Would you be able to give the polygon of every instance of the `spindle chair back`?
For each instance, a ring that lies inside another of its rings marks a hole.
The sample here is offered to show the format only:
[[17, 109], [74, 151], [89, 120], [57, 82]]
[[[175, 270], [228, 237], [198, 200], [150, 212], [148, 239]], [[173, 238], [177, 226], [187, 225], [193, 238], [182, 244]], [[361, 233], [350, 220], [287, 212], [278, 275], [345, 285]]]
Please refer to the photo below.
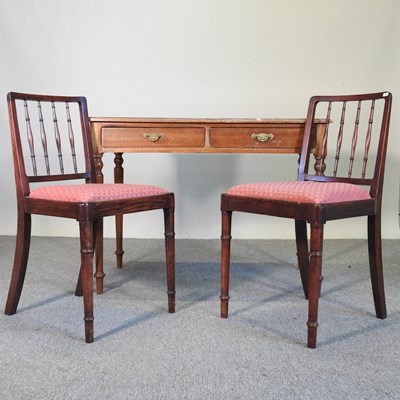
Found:
[[[13, 92], [8, 94], [8, 105], [16, 187], [18, 220], [14, 263], [5, 311], [9, 315], [16, 313], [21, 294], [27, 267], [31, 233], [31, 215], [35, 214], [75, 219], [79, 222], [81, 263], [75, 295], [83, 295], [84, 306], [85, 340], [89, 343], [93, 341], [93, 256], [95, 248], [97, 230], [104, 217], [159, 209], [163, 210], [166, 254], [168, 305], [169, 312], [175, 312], [175, 261], [174, 238], [174, 194], [162, 188], [153, 185], [133, 184], [110, 184], [96, 183], [96, 176], [86, 97], [26, 94]], [[104, 273], [101, 264], [101, 269], [96, 269], [97, 292], [102, 294]], [[62, 267], [62, 259], [60, 265], [55, 267]]]

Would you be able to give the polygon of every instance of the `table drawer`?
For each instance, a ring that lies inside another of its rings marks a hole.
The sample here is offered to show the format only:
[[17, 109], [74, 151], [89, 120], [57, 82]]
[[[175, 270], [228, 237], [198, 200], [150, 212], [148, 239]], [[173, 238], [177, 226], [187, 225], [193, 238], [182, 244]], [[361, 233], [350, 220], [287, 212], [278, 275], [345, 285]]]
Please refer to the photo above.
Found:
[[210, 129], [210, 143], [211, 147], [220, 148], [259, 148], [300, 149], [302, 145], [303, 133], [304, 126], [299, 125], [297, 126], [277, 127], [277, 126], [233, 127], [216, 127]]
[[105, 148], [116, 148], [120, 149], [127, 148], [159, 148], [168, 147], [199, 148], [204, 147], [205, 143], [205, 129], [201, 127], [123, 127], [106, 126], [101, 128], [101, 145]]

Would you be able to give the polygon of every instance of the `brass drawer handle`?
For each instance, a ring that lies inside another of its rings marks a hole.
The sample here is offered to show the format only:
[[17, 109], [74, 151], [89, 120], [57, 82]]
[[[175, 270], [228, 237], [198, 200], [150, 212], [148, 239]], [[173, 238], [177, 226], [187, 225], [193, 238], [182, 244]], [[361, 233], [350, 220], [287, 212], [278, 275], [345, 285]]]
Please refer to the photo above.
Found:
[[156, 142], [162, 138], [164, 136], [161, 134], [149, 133], [151, 134], [144, 134], [143, 136], [147, 139], [152, 142]]
[[265, 142], [274, 138], [274, 135], [271, 133], [252, 133], [251, 136], [252, 139], [255, 139], [259, 141], [260, 142]]

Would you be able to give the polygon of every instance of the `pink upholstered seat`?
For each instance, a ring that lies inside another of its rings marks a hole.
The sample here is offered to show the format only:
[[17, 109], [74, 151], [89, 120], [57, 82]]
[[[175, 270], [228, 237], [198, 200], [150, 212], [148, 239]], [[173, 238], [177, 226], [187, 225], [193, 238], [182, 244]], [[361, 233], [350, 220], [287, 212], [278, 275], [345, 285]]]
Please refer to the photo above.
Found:
[[308, 203], [323, 204], [371, 199], [369, 193], [364, 189], [358, 186], [352, 184], [332, 182], [292, 181], [286, 182], [267, 182], [244, 184], [238, 185], [231, 188], [227, 191], [228, 195], [248, 197], [252, 197], [275, 200], [289, 201], [303, 203]]
[[91, 183], [93, 184], [69, 185], [58, 185], [46, 186], [35, 189], [29, 195], [30, 198], [70, 202], [91, 202], [143, 197], [166, 194], [167, 191], [157, 186], [137, 184], [101, 184]]

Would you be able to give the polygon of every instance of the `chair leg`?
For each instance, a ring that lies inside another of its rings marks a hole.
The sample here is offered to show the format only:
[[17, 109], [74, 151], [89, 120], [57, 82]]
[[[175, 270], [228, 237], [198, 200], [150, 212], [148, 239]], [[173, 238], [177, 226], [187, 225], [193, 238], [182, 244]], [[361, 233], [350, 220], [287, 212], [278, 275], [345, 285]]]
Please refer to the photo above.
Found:
[[[97, 294], [103, 294], [103, 279], [105, 275], [103, 272], [103, 261], [98, 259], [98, 253], [97, 240], [99, 237], [97, 235], [100, 224], [102, 224], [102, 219], [99, 219], [98, 222], [96, 221], [93, 226], [93, 241], [96, 259], [96, 271], [94, 275], [96, 279]], [[83, 296], [82, 279], [82, 268], [80, 268], [78, 279], [75, 292], [75, 296]], [[102, 259], [103, 250], [102, 241], [101, 239], [101, 257]], [[102, 239], [102, 235], [101, 238]]]
[[93, 223], [90, 221], [79, 222], [80, 227], [81, 257], [81, 271], [80, 273], [82, 281], [83, 298], [84, 306], [85, 337], [86, 343], [93, 343], [93, 263], [94, 254], [93, 241]]
[[308, 328], [308, 334], [307, 347], [312, 348], [316, 348], [318, 321], [318, 304], [320, 292], [321, 280], [322, 259], [323, 245], [323, 225], [312, 223], [311, 225], [310, 242], [310, 264], [308, 288], [309, 292], [309, 301], [308, 320], [307, 324]]
[[94, 239], [93, 237], [94, 242], [96, 259], [96, 271], [94, 275], [96, 282], [96, 288], [97, 294], [103, 294], [103, 284], [105, 275], [104, 271], [103, 262], [104, 264], [103, 257], [104, 252], [103, 239], [103, 218], [100, 218], [95, 221], [94, 228]]
[[115, 216], [116, 228], [116, 249], [115, 251], [117, 263], [117, 269], [121, 269], [123, 265], [123, 253], [124, 255], [123, 246], [123, 216], [124, 215], [120, 214]]
[[296, 241], [297, 253], [298, 265], [300, 273], [303, 289], [304, 294], [306, 299], [308, 299], [308, 289], [309, 261], [308, 248], [307, 229], [307, 225], [306, 221], [295, 220], [295, 229]]
[[221, 303], [221, 318], [227, 318], [228, 316], [229, 288], [230, 257], [231, 231], [232, 211], [228, 211], [222, 210], [222, 222], [221, 245], [221, 293], [220, 297]]
[[5, 310], [5, 314], [12, 315], [16, 313], [21, 294], [26, 272], [27, 265], [30, 246], [31, 234], [31, 215], [19, 211], [18, 216], [18, 222], [16, 240], [14, 261], [11, 279]]
[[[123, 246], [123, 216], [124, 215], [120, 214], [115, 216], [116, 232], [116, 248], [115, 252], [116, 256], [117, 268], [122, 268], [123, 264], [123, 253], [124, 255]], [[124, 161], [123, 157], [123, 153], [117, 152], [116, 151], [114, 159], [114, 183], [124, 183], [124, 169], [123, 165]]]
[[372, 215], [368, 217], [368, 248], [369, 254], [370, 272], [373, 294], [375, 309], [377, 318], [384, 319], [387, 317], [386, 303], [385, 299], [384, 284], [382, 261], [381, 231], [381, 222], [380, 215]]
[[79, 297], [83, 295], [82, 280], [82, 268], [80, 268], [80, 269], [76, 286], [75, 292], [75, 296], [79, 296]]
[[164, 211], [165, 244], [166, 260], [167, 287], [168, 303], [168, 313], [175, 313], [175, 248], [175, 242], [174, 219], [174, 208], [169, 209], [164, 209]]

